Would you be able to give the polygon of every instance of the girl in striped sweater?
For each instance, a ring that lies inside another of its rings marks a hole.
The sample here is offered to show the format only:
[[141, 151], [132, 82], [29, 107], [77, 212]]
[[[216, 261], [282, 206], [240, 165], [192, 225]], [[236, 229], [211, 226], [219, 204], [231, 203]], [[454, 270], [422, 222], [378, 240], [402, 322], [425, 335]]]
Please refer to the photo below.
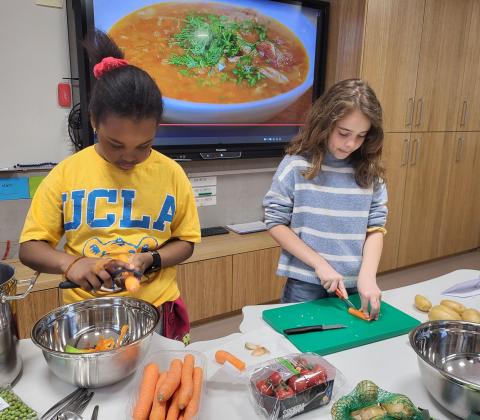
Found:
[[288, 278], [281, 297], [282, 302], [297, 302], [327, 297], [338, 288], [344, 295], [357, 289], [361, 299], [361, 311], [374, 319], [378, 318], [381, 296], [381, 292], [375, 279], [382, 250], [387, 212], [387, 194], [381, 162], [383, 142], [382, 115], [381, 106], [372, 89], [363, 80], [349, 79], [336, 84], [314, 103], [299, 134], [288, 146], [286, 155], [278, 167], [270, 189], [264, 198], [265, 222], [272, 236], [282, 248], [277, 274]]

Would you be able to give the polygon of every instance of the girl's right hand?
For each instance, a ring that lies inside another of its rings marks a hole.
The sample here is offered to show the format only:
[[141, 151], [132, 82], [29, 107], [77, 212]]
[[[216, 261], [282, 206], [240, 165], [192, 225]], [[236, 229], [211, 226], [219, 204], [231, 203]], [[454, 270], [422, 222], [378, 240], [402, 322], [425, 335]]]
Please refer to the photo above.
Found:
[[89, 257], [78, 260], [69, 270], [67, 279], [79, 285], [83, 289], [89, 292], [100, 289], [103, 285], [108, 288], [113, 288], [113, 281], [111, 276], [105, 269], [105, 264], [111, 260], [102, 258], [87, 258]]
[[343, 281], [343, 276], [334, 270], [328, 263], [324, 263], [323, 265], [316, 268], [315, 272], [320, 281], [321, 285], [330, 293], [334, 293], [339, 288], [344, 297], [348, 297], [348, 294], [345, 288]]

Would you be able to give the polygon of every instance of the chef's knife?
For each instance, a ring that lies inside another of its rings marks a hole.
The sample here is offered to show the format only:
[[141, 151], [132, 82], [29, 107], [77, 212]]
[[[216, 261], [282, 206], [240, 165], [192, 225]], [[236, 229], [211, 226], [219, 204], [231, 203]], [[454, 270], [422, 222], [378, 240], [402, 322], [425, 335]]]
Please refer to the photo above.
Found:
[[299, 327], [291, 328], [283, 330], [283, 333], [286, 335], [299, 334], [303, 333], [323, 331], [330, 330], [346, 328], [346, 325], [338, 324], [334, 324], [330, 325], [318, 325]]
[[354, 309], [356, 309], [356, 308], [353, 304], [348, 298], [344, 296], [340, 290], [341, 289], [336, 289], [335, 294], [342, 300], [350, 307]]

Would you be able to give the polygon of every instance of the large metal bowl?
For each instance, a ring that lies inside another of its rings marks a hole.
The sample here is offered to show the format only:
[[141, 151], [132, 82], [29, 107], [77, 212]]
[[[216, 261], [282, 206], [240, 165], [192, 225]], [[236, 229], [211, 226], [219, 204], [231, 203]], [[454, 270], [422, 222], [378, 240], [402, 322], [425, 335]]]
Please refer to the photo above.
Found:
[[431, 321], [420, 325], [409, 333], [410, 344], [417, 354], [417, 359], [423, 383], [432, 396], [447, 410], [465, 420], [471, 413], [480, 414], [480, 324], [458, 321]]
[[[68, 383], [81, 387], [95, 388], [112, 384], [121, 380], [133, 373], [141, 363], [148, 349], [153, 332], [159, 320], [159, 315], [156, 308], [149, 303], [138, 299], [122, 297], [107, 297], [87, 300], [63, 306], [43, 316], [33, 327], [31, 337], [33, 342], [41, 349], [49, 367], [54, 374]], [[113, 350], [102, 352], [77, 354], [64, 352], [67, 344], [79, 348], [84, 348], [89, 345], [93, 346], [102, 334], [105, 338], [112, 337], [116, 340], [124, 323], [128, 325], [128, 332], [119, 347]]]

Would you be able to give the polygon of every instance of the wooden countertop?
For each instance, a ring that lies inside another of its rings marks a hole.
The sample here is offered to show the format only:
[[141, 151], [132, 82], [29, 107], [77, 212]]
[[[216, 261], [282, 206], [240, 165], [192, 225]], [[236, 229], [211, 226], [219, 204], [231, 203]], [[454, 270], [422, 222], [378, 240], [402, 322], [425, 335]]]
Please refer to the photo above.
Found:
[[[201, 243], [196, 245], [192, 256], [181, 264], [190, 263], [237, 254], [276, 247], [279, 246], [267, 232], [261, 232], [242, 235], [231, 232], [226, 234], [211, 236], [203, 238]], [[62, 275], [58, 274], [40, 274], [32, 291], [39, 291], [49, 289], [56, 288], [62, 280]], [[25, 266], [17, 259], [11, 259], [2, 261], [15, 267], [17, 280], [25, 280], [31, 278], [34, 274], [33, 270]], [[16, 292], [20, 293], [26, 290], [26, 285], [19, 285]]]

